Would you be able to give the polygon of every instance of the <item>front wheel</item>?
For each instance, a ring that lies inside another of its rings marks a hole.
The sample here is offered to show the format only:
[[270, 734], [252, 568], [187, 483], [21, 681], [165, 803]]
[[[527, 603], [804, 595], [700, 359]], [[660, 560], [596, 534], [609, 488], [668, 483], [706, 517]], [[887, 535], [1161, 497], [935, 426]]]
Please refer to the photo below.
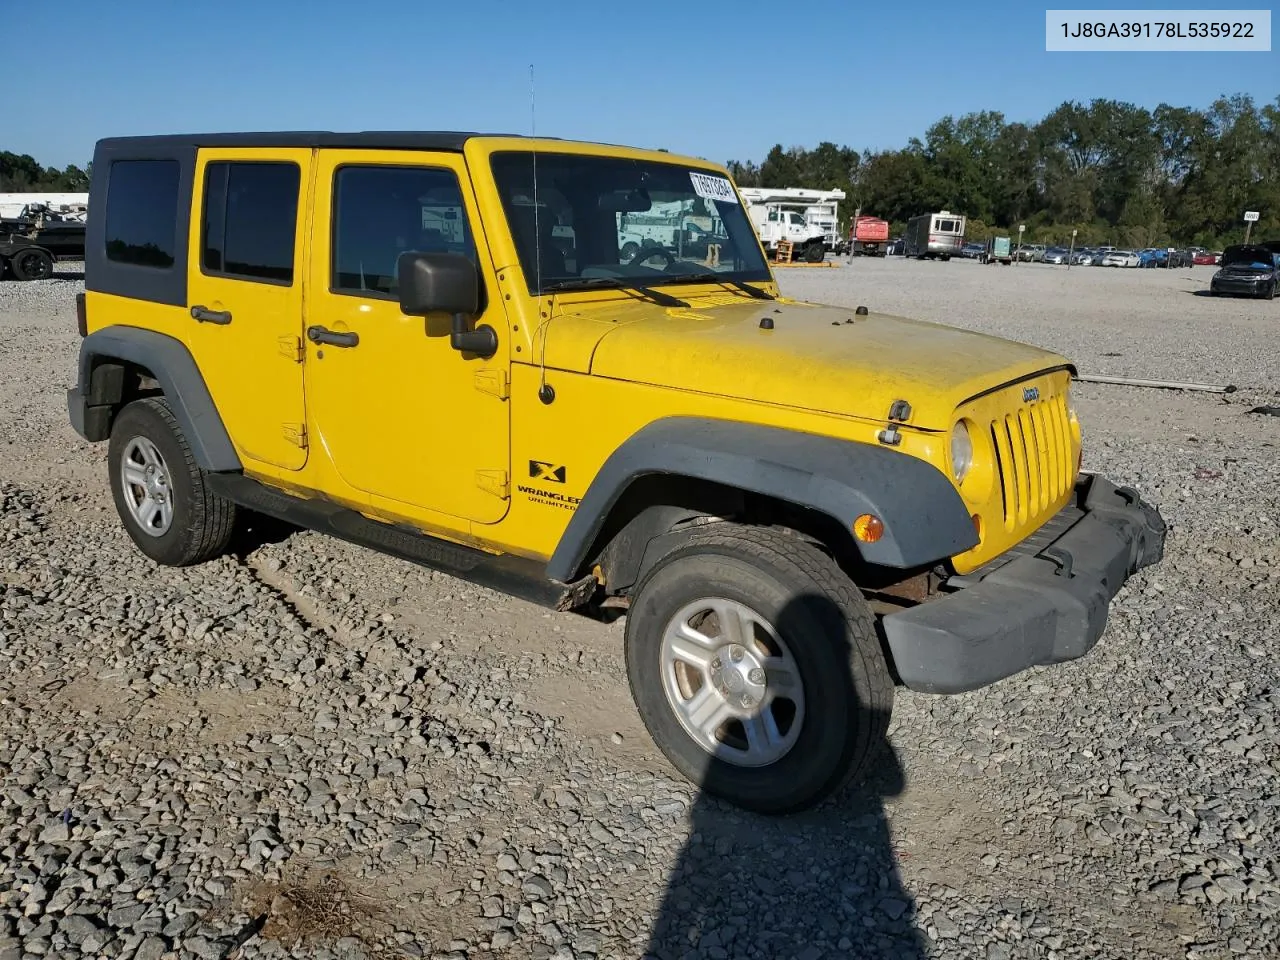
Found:
[[706, 792], [752, 811], [777, 814], [807, 809], [829, 797], [864, 770], [885, 737], [894, 691], [868, 605], [856, 587], [821, 548], [789, 531], [719, 524], [690, 538], [660, 560], [641, 582], [626, 617], [625, 654], [631, 691], [640, 715], [655, 743], [676, 769]]
[[811, 263], [815, 263], [823, 261], [825, 257], [825, 248], [820, 244], [815, 243], [809, 245], [805, 251], [805, 260]]

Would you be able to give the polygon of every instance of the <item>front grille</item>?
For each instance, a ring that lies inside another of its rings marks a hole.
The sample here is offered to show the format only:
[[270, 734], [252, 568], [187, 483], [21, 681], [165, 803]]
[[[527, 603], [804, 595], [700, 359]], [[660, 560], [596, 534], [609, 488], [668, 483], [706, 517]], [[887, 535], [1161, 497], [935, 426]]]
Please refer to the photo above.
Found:
[[1071, 483], [1073, 470], [1071, 461], [1072, 437], [1064, 395], [1054, 394], [991, 421], [990, 430], [996, 453], [997, 472], [1002, 494], [1004, 528], [1010, 532], [1035, 525], [1044, 513], [1065, 495]]

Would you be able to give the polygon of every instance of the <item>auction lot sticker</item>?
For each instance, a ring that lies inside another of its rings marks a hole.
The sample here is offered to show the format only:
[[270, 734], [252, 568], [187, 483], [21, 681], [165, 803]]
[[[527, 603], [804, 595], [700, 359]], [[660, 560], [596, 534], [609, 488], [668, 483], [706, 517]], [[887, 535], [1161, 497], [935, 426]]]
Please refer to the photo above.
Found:
[[1271, 52], [1271, 10], [1046, 10], [1046, 51], [1055, 52], [1111, 51], [1116, 52]]
[[702, 198], [733, 203], [737, 204], [737, 198], [728, 179], [709, 175], [690, 172], [690, 176], [695, 193]]

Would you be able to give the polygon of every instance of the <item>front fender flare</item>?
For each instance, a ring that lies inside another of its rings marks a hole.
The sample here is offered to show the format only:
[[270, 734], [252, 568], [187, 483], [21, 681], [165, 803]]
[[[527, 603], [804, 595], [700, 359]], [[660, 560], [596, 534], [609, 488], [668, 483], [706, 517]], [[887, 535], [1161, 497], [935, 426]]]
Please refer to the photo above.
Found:
[[972, 548], [979, 542], [970, 515], [954, 485], [937, 469], [923, 460], [886, 448], [786, 429], [738, 422], [688, 417], [672, 417], [650, 423], [628, 439], [606, 460], [577, 507], [547, 566], [550, 578], [570, 583], [579, 573], [612, 508], [632, 481], [644, 475], [662, 474], [686, 476], [785, 501], [826, 514], [851, 531], [856, 516], [871, 512], [884, 522], [884, 534], [878, 542], [856, 544], [867, 562], [903, 570], [928, 564]]
[[[78, 385], [67, 394], [73, 424], [86, 424], [85, 410], [120, 403], [118, 378], [94, 377], [94, 369], [114, 361], [126, 361], [147, 369], [160, 385], [200, 467], [213, 472], [241, 470], [242, 465], [196, 363], [184, 344], [176, 338], [150, 330], [114, 324], [94, 332], [83, 339], [80, 346]], [[107, 437], [81, 432], [85, 439], [99, 442]], [[92, 418], [104, 424], [103, 418]]]

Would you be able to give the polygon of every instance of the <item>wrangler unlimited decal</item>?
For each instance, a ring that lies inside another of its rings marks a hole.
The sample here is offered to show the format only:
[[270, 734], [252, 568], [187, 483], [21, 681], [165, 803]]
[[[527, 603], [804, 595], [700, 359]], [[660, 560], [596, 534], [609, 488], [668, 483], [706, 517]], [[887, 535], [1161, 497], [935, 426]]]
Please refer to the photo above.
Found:
[[560, 507], [569, 510], [575, 509], [577, 505], [581, 503], [581, 499], [552, 491], [548, 491], [525, 485], [518, 485], [517, 489], [529, 499], [547, 505]]

